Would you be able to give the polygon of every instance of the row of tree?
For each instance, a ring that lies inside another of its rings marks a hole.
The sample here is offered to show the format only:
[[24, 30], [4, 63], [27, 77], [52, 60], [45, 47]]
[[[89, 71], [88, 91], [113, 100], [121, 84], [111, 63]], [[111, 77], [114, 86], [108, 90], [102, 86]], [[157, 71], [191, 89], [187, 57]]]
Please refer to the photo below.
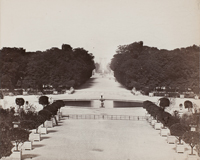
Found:
[[179, 91], [184, 92], [189, 88], [193, 89], [194, 92], [199, 93], [199, 66], [200, 62], [199, 53], [199, 47], [195, 45], [190, 47], [171, 50], [160, 49], [153, 47], [144, 46], [142, 42], [136, 42], [131, 44], [119, 46], [111, 62], [110, 66], [114, 73], [115, 78], [122, 84], [131, 90], [134, 86], [138, 90], [148, 91], [152, 91], [157, 87], [163, 87], [176, 90], [179, 88]]
[[[43, 105], [45, 107], [37, 113], [36, 112], [32, 112], [30, 111], [26, 112], [22, 109], [19, 113], [15, 113], [14, 108], [12, 109], [0, 109], [0, 149], [1, 147], [0, 154], [0, 158], [5, 157], [11, 155], [13, 146], [12, 141], [14, 141], [16, 146], [15, 150], [18, 151], [19, 147], [18, 149], [19, 144], [29, 140], [29, 134], [31, 133], [30, 130], [36, 129], [36, 133], [38, 133], [38, 127], [41, 125], [45, 126], [44, 125], [45, 121], [50, 120], [52, 119], [50, 118], [55, 118], [55, 116], [60, 108], [64, 106], [65, 105], [63, 101], [61, 100], [56, 101], [51, 104], [49, 104], [48, 97], [42, 95], [39, 99], [39, 103]], [[24, 99], [22, 98], [16, 98], [16, 103], [19, 107], [20, 109], [24, 104]], [[15, 126], [17, 123], [17, 127]]]
[[[150, 101], [147, 101], [143, 102], [143, 108], [145, 108], [148, 113], [158, 122], [160, 122], [163, 124], [163, 128], [169, 128], [170, 130], [170, 134], [174, 136], [178, 139], [178, 144], [182, 144], [181, 140], [185, 141], [184, 142], [189, 144], [191, 148], [191, 154], [193, 154], [193, 148], [197, 145], [199, 148], [200, 146], [199, 138], [200, 136], [200, 123], [199, 125], [200, 119], [200, 113], [189, 114], [185, 114], [181, 117], [180, 117], [176, 114], [173, 116], [169, 113], [165, 111], [164, 110], [167, 105], [163, 105], [158, 106], [152, 102]], [[185, 101], [184, 106], [189, 109], [192, 107], [190, 101]], [[162, 98], [161, 100], [162, 104], [166, 104], [166, 98]], [[195, 127], [195, 131], [191, 131], [191, 127]], [[200, 152], [200, 150], [197, 151]]]
[[22, 48], [3, 48], [0, 52], [0, 70], [1, 88], [13, 89], [16, 88], [23, 88], [25, 89], [30, 88], [42, 90], [44, 86], [52, 86], [56, 89], [60, 87], [68, 88], [72, 87], [76, 87], [82, 84], [91, 77], [93, 69], [95, 69], [94, 58], [92, 54], [88, 53], [89, 52], [82, 48], [77, 48], [73, 49], [70, 45], [62, 44], [62, 49], [56, 48], [52, 48], [45, 51], [27, 52]]

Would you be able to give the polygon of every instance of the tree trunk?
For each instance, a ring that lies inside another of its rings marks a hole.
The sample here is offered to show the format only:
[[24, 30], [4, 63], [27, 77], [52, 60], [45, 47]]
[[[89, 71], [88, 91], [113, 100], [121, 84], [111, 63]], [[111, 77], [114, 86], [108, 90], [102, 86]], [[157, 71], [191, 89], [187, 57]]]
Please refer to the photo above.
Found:
[[36, 133], [38, 133], [38, 126], [36, 129]]
[[193, 156], [193, 147], [195, 146], [191, 146], [191, 153]]
[[18, 151], [18, 143], [16, 141], [16, 151]]
[[58, 123], [56, 119], [55, 114], [53, 117], [56, 123], [57, 126], [58, 124]]
[[181, 138], [179, 136], [178, 141], [179, 139], [179, 144], [181, 144]]

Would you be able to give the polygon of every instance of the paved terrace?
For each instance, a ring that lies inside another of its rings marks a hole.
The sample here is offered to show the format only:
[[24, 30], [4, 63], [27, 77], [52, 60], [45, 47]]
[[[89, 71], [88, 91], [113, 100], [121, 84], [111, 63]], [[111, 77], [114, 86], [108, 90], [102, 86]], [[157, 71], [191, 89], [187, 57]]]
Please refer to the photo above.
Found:
[[[175, 144], [167, 144], [167, 137], [162, 137], [159, 135], [159, 131], [154, 129], [148, 122], [144, 120], [140, 121], [120, 120], [89, 120], [67, 119], [65, 116], [59, 123], [59, 125], [48, 129], [48, 135], [42, 135], [42, 140], [39, 142], [33, 142], [33, 150], [29, 151], [25, 150], [22, 151], [24, 160], [34, 159], [35, 160], [186, 160], [187, 154], [190, 153], [190, 147], [185, 144], [185, 153], [176, 153], [175, 148]], [[93, 109], [86, 109], [83, 114], [89, 114], [93, 113]], [[62, 108], [63, 115], [67, 115], [69, 111], [68, 108]], [[142, 108], [132, 108], [138, 111], [142, 112]], [[123, 110], [129, 110], [127, 109], [120, 109], [123, 113]], [[78, 109], [74, 109], [74, 113], [75, 111]]]

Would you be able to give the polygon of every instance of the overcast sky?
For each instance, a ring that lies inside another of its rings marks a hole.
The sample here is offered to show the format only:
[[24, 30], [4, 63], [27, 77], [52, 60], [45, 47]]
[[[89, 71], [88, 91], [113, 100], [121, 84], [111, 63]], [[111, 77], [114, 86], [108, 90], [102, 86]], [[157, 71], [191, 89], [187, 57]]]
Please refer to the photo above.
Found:
[[200, 45], [200, 0], [0, 0], [1, 2], [1, 47], [22, 47], [29, 51], [34, 51], [39, 50], [43, 51], [52, 47], [56, 47], [61, 48], [61, 44], [69, 44], [74, 48], [79, 47], [83, 47], [95, 56], [97, 61], [102, 57], [112, 57], [119, 45], [129, 44], [136, 41], [143, 41], [144, 45], [153, 46], [162, 49], [170, 49], [185, 47], [193, 45], [193, 44]]

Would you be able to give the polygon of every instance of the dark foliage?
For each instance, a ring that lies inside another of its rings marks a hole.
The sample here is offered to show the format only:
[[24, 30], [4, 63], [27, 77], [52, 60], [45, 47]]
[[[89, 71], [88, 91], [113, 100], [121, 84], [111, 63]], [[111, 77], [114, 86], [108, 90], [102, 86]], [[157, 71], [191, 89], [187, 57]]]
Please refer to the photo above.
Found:
[[58, 110], [58, 108], [57, 108], [55, 103], [54, 103], [50, 105], [48, 105], [43, 109], [46, 110], [47, 110], [53, 114], [51, 115], [56, 115]]
[[6, 127], [12, 128], [13, 127], [13, 123], [11, 122], [15, 121], [15, 119], [14, 112], [15, 114], [14, 109], [8, 110], [10, 109], [0, 109], [0, 124], [4, 125], [2, 126], [8, 126]]
[[45, 119], [46, 120], [50, 120], [52, 116], [52, 113], [49, 111], [45, 109], [41, 110], [38, 112], [38, 116], [39, 115]]
[[48, 105], [49, 103], [49, 97], [45, 96], [41, 96], [40, 98], [39, 96], [39, 104], [43, 105], [44, 106]]
[[11, 130], [10, 126], [6, 125], [8, 123], [2, 123], [2, 122], [1, 120], [0, 127], [0, 149], [1, 147], [0, 152], [0, 158], [10, 156], [12, 152], [11, 149], [13, 148], [13, 144], [11, 143], [10, 134], [10, 128]]
[[146, 109], [152, 104], [154, 104], [152, 102], [147, 100], [148, 101], [144, 101], [143, 104], [143, 108]]
[[189, 132], [185, 132], [183, 136], [183, 141], [188, 144], [190, 145], [191, 149], [191, 154], [193, 154], [193, 148], [198, 144], [199, 144], [200, 133], [199, 132], [191, 131], [187, 131]]
[[63, 100], [58, 100], [54, 103], [56, 103], [58, 109], [60, 109], [60, 108], [65, 106], [65, 104]]
[[170, 105], [170, 102], [168, 98], [163, 97], [163, 98], [158, 99], [160, 100], [160, 104], [159, 104], [161, 108], [165, 109], [167, 107]]
[[179, 141], [179, 144], [181, 144], [182, 137], [185, 132], [188, 131], [189, 131], [187, 127], [179, 123], [175, 123], [177, 124], [174, 124], [170, 127], [170, 131], [171, 135], [175, 136], [175, 138], [176, 136]]
[[18, 152], [18, 147], [19, 143], [22, 143], [28, 140], [29, 138], [29, 133], [30, 135], [29, 131], [23, 130], [25, 129], [17, 128], [13, 128], [10, 133], [11, 133], [10, 136], [11, 140], [14, 141], [15, 141], [16, 145], [16, 149]]
[[118, 82], [119, 82], [131, 90], [134, 86], [138, 90], [142, 90], [146, 93], [155, 90], [155, 87], [165, 86], [167, 92], [177, 92], [180, 88], [180, 92], [185, 92], [190, 87], [195, 93], [199, 93], [199, 63], [199, 47], [194, 45], [190, 47], [178, 49], [170, 50], [158, 49], [154, 47], [143, 46], [143, 42], [136, 42], [128, 45], [119, 46], [112, 60], [110, 68], [114, 71], [114, 75]]
[[15, 101], [18, 106], [23, 106], [25, 102], [23, 98], [16, 98], [16, 100]]
[[89, 53], [85, 49], [81, 48], [77, 48], [73, 49], [70, 45], [62, 44], [62, 49], [56, 48], [52, 48], [42, 52], [41, 51], [31, 52], [27, 52], [22, 48], [4, 48], [0, 50], [0, 70], [1, 88], [7, 88], [11, 90], [15, 88], [22, 88], [26, 89], [29, 88], [38, 90], [43, 91], [43, 86], [45, 85], [52, 86], [58, 90], [60, 87], [65, 88], [75, 87], [80, 85], [84, 83], [88, 79], [92, 76], [92, 72], [95, 68], [94, 59], [93, 55]]
[[23, 116], [21, 116], [20, 123], [21, 128], [28, 130], [36, 129], [36, 133], [38, 131], [38, 127], [45, 122], [46, 119], [40, 115], [34, 112], [28, 111], [27, 113], [23, 112]]
[[196, 128], [199, 128], [200, 126], [200, 113], [196, 113], [194, 114], [183, 114], [180, 120], [180, 123], [184, 125], [188, 128], [191, 128], [192, 125], [196, 126]]
[[36, 129], [37, 125], [36, 127], [36, 122], [32, 120], [24, 120], [20, 122], [20, 126], [22, 129], [29, 130]]
[[11, 151], [14, 145], [13, 145], [11, 141], [7, 139], [2, 139], [1, 137], [0, 142], [0, 149], [1, 147], [0, 152], [0, 160], [2, 157], [6, 157], [11, 155], [12, 151]]
[[180, 121], [179, 117], [177, 117], [170, 115], [168, 118], [167, 122], [165, 126], [169, 128], [174, 124], [179, 123], [180, 123]]
[[162, 111], [164, 112], [160, 112], [158, 115], [158, 120], [162, 123], [164, 127], [167, 127], [168, 122], [170, 117], [171, 117], [171, 114], [167, 113], [169, 112]]

